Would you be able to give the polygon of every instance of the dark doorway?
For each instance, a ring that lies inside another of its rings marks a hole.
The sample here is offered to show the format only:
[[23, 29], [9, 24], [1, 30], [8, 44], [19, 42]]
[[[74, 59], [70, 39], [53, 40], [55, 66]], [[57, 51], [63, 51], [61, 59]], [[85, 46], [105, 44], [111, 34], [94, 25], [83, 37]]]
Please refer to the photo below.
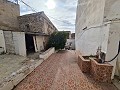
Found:
[[27, 53], [27, 54], [35, 52], [35, 48], [34, 43], [33, 36], [29, 34], [25, 34], [26, 45]]

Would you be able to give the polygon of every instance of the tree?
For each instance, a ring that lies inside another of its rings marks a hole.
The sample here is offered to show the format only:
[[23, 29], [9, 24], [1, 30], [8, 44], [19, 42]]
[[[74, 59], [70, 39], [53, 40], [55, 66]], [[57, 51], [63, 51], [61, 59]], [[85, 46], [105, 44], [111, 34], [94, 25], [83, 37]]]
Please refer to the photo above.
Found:
[[53, 47], [55, 47], [56, 50], [60, 49], [64, 49], [67, 39], [67, 33], [63, 31], [60, 31], [52, 33], [49, 39], [48, 44], [48, 48]]

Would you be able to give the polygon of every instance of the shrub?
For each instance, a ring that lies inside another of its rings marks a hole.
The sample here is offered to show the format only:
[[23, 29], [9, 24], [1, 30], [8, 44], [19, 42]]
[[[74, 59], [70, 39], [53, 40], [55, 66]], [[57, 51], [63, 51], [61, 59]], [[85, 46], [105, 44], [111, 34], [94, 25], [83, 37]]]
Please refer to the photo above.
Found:
[[63, 31], [60, 31], [52, 33], [49, 39], [48, 44], [48, 48], [53, 47], [55, 47], [56, 50], [60, 49], [64, 49], [67, 39], [67, 33]]

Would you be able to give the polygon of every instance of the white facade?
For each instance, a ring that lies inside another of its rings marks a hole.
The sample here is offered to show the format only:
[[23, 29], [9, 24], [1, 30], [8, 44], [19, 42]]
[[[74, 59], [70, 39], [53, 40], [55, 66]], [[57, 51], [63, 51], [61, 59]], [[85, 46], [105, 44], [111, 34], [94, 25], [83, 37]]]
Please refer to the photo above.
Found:
[[13, 32], [13, 38], [15, 49], [15, 53], [22, 56], [26, 56], [26, 51], [25, 38], [25, 33], [23, 32]]
[[[76, 46], [76, 50], [78, 50], [84, 55], [96, 55], [97, 49], [100, 45], [102, 47], [102, 51], [106, 53], [106, 61], [110, 60], [116, 55], [118, 51], [118, 47], [120, 38], [120, 0], [78, 0], [77, 14], [76, 19], [76, 34], [75, 38]], [[115, 60], [111, 62], [110, 62], [114, 67], [112, 78], [113, 78], [114, 74], [115, 74], [115, 70], [117, 70], [116, 73], [118, 76], [118, 71], [120, 68], [118, 69], [118, 66], [116, 69], [116, 61], [120, 62], [120, 58], [119, 58]]]
[[[67, 39], [66, 46], [70, 46], [70, 49], [76, 50], [75, 49], [75, 39]], [[72, 45], [70, 45], [70, 44], [71, 44]]]

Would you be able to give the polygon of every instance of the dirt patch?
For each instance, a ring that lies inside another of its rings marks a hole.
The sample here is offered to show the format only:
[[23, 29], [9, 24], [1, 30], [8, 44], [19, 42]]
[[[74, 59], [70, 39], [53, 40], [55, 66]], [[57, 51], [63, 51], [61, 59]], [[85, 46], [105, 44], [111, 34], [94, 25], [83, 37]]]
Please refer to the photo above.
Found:
[[0, 55], [0, 81], [4, 78], [8, 76], [14, 72], [16, 71], [23, 66], [23, 61], [24, 63], [27, 59], [28, 58], [17, 55]]

